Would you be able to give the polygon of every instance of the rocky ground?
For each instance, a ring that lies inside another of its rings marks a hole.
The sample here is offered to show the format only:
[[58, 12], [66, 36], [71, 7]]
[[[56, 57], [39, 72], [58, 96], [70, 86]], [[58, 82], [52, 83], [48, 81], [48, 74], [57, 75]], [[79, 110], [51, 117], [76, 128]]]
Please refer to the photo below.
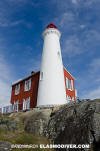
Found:
[[0, 151], [7, 151], [11, 150], [11, 146], [13, 144], [7, 141], [0, 141]]
[[[45, 128], [44, 135], [53, 140], [55, 144], [78, 144], [91, 144], [91, 151], [100, 151], [100, 102], [96, 101], [84, 101], [80, 103], [76, 104], [69, 104], [62, 107], [58, 110], [51, 113], [51, 117], [49, 121], [48, 126]], [[77, 151], [79, 150], [80, 151], [80, 149], [77, 149]], [[59, 150], [61, 149], [57, 149], [57, 151]]]
[[[72, 102], [68, 104], [52, 108], [44, 109], [34, 109], [30, 111], [10, 114], [9, 116], [5, 117], [4, 116], [0, 118], [0, 140], [7, 140], [5, 144], [9, 142], [15, 143], [13, 142], [18, 143], [22, 142], [22, 144], [25, 143], [25, 142], [24, 138], [28, 138], [26, 140], [27, 143], [27, 140], [29, 144], [32, 143], [32, 138], [33, 140], [35, 136], [41, 137], [39, 136], [43, 137], [43, 139], [38, 138], [38, 143], [48, 143], [48, 141], [43, 141], [44, 137], [48, 139], [46, 140], [51, 140], [52, 143], [59, 144], [90, 144], [91, 148], [87, 151], [100, 151], [100, 100], [92, 100], [94, 101], [88, 100], [83, 100], [83, 101], [79, 103], [75, 103], [75, 104]], [[10, 139], [4, 139], [6, 138], [4, 136], [5, 132], [13, 135], [13, 137], [7, 137]], [[74, 150], [76, 149], [56, 149], [56, 151], [67, 151]], [[19, 138], [15, 138], [17, 133], [19, 136]], [[26, 134], [22, 137], [22, 132]], [[77, 151], [81, 151], [82, 149], [80, 149], [75, 150]], [[0, 143], [0, 146], [2, 146], [2, 143]], [[83, 150], [85, 151], [87, 149], [83, 149]], [[4, 130], [4, 134], [2, 133]]]

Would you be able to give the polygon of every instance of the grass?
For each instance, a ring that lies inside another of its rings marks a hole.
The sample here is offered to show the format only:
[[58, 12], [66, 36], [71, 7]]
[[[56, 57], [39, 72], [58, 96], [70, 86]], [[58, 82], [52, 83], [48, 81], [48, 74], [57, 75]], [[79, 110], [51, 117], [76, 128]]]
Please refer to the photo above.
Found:
[[[28, 145], [30, 144], [34, 144], [39, 146], [41, 144], [46, 144], [44, 145], [52, 143], [46, 138], [42, 136], [34, 136], [31, 134], [26, 133], [24, 130], [24, 126], [22, 121], [20, 120], [16, 122], [16, 124], [18, 128], [17, 130], [11, 131], [10, 131], [5, 128], [0, 128], [0, 140], [5, 141], [12, 142], [10, 143], [17, 144], [24, 144]], [[12, 149], [12, 151], [54, 151], [54, 149], [41, 149], [38, 147], [39, 148], [31, 149], [26, 148], [28, 149]], [[14, 119], [7, 117], [9, 116], [4, 116], [0, 117], [0, 118], [9, 120], [10, 121]]]
[[[39, 144], [46, 144], [44, 145], [49, 144], [50, 144], [50, 141], [45, 138], [46, 137], [38, 136], [33, 136], [31, 133], [31, 135], [24, 132], [20, 133], [16, 133], [10, 134], [12, 133], [2, 131], [2, 133], [0, 135], [0, 140], [12, 142], [14, 144], [24, 144], [29, 145], [30, 144], [34, 144], [39, 146]], [[27, 150], [28, 151], [34, 151], [32, 150], [37, 151], [55, 151], [52, 149], [39, 149], [41, 148], [30, 149], [26, 148], [28, 149], [13, 149], [13, 151], [18, 151], [16, 150], [21, 151], [19, 150], [23, 151]]]
[[98, 102], [100, 102], [100, 99], [98, 99]]

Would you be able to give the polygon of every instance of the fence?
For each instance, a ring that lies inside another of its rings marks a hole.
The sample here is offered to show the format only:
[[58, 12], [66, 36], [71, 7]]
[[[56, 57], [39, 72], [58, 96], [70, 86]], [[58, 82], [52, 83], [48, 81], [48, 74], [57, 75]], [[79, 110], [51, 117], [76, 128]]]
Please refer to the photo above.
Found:
[[[32, 109], [31, 107], [30, 109], [30, 100], [24, 100], [23, 103], [16, 102], [16, 103], [11, 105], [0, 108], [0, 114], [7, 114], [15, 112], [24, 111]], [[56, 106], [54, 105], [47, 105], [45, 106], [41, 106], [38, 108], [44, 108]], [[73, 100], [69, 99], [71, 100], [68, 100], [68, 102], [73, 102]], [[74, 101], [77, 102], [79, 100]], [[59, 105], [55, 105], [57, 106], [59, 106]]]
[[26, 102], [22, 103], [23, 104], [20, 103], [14, 104], [0, 108], [0, 114], [7, 114], [20, 111], [25, 111], [30, 109], [30, 104], [25, 103], [27, 104], [24, 103]]

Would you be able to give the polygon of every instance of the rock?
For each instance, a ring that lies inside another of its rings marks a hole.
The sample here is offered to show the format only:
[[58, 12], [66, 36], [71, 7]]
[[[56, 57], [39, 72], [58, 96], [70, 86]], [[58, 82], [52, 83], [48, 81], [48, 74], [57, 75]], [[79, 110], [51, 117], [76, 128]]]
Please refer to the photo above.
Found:
[[44, 110], [40, 109], [40, 111], [38, 108], [36, 111], [35, 109], [35, 113], [34, 111], [29, 118], [24, 121], [25, 127], [25, 131], [29, 133], [32, 133], [34, 135], [43, 135], [43, 132], [48, 123], [49, 119], [50, 119], [51, 109], [42, 109]]
[[0, 129], [11, 131], [17, 130], [18, 128], [16, 124], [17, 121], [14, 119], [12, 120], [3, 118], [2, 116], [0, 119]]
[[0, 151], [11, 151], [11, 146], [13, 144], [7, 141], [0, 141]]
[[[89, 101], [85, 100], [87, 101], [83, 101], [78, 104], [69, 104], [64, 106], [58, 110], [51, 114], [51, 117], [46, 128], [44, 132], [44, 135], [50, 139], [56, 144], [93, 144], [94, 147], [95, 145], [96, 151], [100, 151], [97, 146], [100, 145], [99, 142], [100, 144], [100, 103], [96, 101]], [[57, 151], [60, 151], [60, 149], [57, 149]], [[64, 150], [66, 151], [66, 149], [62, 149]]]
[[[96, 100], [93, 101], [89, 100], [84, 100], [79, 103], [76, 103], [72, 102], [65, 105], [58, 106], [53, 108], [41, 109], [36, 108], [30, 111], [25, 112], [15, 113], [9, 116], [14, 120], [9, 120], [1, 119], [0, 117], [0, 128], [8, 129], [10, 131], [17, 130], [18, 128], [16, 124], [16, 123], [21, 121], [22, 122], [24, 126], [24, 130], [28, 133], [35, 135], [40, 135], [45, 136], [51, 140], [56, 144], [77, 144], [75, 145], [82, 144], [90, 144], [91, 148], [90, 150], [86, 149], [78, 149], [77, 147], [77, 151], [100, 151], [100, 101]], [[56, 151], [62, 151], [62, 149], [56, 149]], [[68, 149], [63, 149], [63, 151], [67, 151], [67, 150]], [[69, 151], [71, 151], [71, 149], [68, 150]]]

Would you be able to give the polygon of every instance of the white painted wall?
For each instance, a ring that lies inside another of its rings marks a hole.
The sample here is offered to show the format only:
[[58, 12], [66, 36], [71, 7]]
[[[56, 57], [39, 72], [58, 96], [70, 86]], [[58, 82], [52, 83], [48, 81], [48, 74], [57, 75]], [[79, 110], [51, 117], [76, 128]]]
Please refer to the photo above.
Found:
[[60, 44], [59, 40], [60, 38], [60, 34], [59, 30], [52, 28], [48, 28], [50, 29], [47, 29], [43, 32], [44, 42], [42, 58], [40, 72], [40, 76], [38, 92], [37, 105], [38, 106], [58, 105], [67, 103], [66, 100], [65, 84], [64, 79], [63, 65], [62, 60], [61, 52], [60, 48]]

